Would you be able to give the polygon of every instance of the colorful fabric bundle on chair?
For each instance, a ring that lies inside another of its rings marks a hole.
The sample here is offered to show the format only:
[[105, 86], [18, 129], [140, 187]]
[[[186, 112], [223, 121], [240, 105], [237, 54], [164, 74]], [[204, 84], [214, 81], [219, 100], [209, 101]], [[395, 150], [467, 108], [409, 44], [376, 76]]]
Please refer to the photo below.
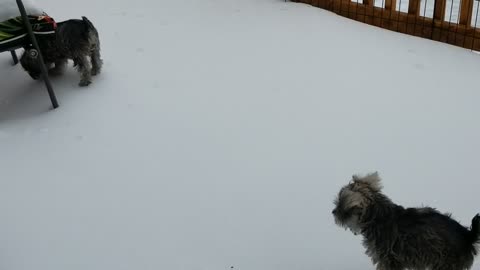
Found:
[[[20, 47], [30, 44], [26, 27], [24, 25], [22, 17], [16, 17], [5, 21], [0, 22], [0, 51], [8, 50], [8, 49], [16, 47]], [[33, 31], [36, 36], [45, 35], [54, 35], [57, 27], [56, 22], [52, 18], [47, 15], [37, 16], [30, 15], [28, 18], [31, 25]]]

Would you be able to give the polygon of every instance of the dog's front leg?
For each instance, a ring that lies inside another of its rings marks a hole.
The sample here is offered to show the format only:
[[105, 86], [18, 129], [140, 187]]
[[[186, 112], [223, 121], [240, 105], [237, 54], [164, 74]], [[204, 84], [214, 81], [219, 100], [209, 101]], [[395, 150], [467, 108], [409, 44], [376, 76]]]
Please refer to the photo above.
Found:
[[81, 78], [79, 85], [82, 86], [86, 86], [90, 85], [92, 81], [91, 66], [89, 61], [88, 60], [87, 56], [82, 55], [74, 59], [73, 59], [77, 66], [77, 69], [80, 74]]
[[49, 70], [49, 74], [54, 76], [58, 76], [63, 74], [64, 71], [67, 64], [67, 60], [65, 59], [59, 59], [55, 61], [55, 66], [53, 69]]

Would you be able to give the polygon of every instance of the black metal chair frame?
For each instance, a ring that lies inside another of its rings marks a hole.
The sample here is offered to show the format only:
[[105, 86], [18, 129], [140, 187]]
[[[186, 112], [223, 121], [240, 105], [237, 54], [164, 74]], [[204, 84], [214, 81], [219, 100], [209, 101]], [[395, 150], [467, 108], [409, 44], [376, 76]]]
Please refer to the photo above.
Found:
[[[42, 74], [42, 78], [45, 83], [50, 99], [54, 109], [59, 107], [59, 105], [51, 83], [50, 79], [48, 75], [48, 70], [46, 66], [42, 55], [36, 38], [33, 31], [26, 12], [23, 2], [20, 0], [16, 0], [23, 22], [28, 34], [28, 38], [33, 46], [38, 52], [38, 59], [40, 66]], [[10, 51], [13, 59], [14, 65], [18, 64], [19, 60], [15, 51], [23, 46], [17, 46], [0, 51], [3, 52]]]

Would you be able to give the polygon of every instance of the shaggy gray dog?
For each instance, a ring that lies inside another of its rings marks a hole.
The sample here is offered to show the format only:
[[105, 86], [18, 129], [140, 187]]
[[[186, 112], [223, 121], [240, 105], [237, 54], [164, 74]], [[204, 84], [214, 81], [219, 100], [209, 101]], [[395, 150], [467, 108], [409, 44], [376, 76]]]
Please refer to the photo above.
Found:
[[335, 219], [336, 224], [363, 236], [363, 243], [366, 248], [366, 253], [372, 260], [378, 270], [401, 270], [405, 269], [420, 270], [463, 270], [470, 269], [477, 253], [476, 245], [480, 240], [480, 215], [473, 217], [471, 228], [467, 229], [451, 218], [451, 214], [443, 214], [432, 208], [427, 207], [421, 208], [405, 208], [392, 202], [388, 197], [381, 193], [381, 181], [377, 173], [372, 173], [364, 177], [354, 176], [351, 182], [341, 189], [334, 203], [335, 207], [332, 213]]
[[[100, 73], [103, 62], [100, 55], [100, 42], [97, 30], [92, 23], [85, 16], [80, 20], [74, 19], [58, 23], [56, 33], [50, 36], [48, 35], [38, 37], [39, 46], [46, 65], [52, 75], [58, 75], [62, 73], [69, 59], [73, 60], [74, 64], [81, 75], [80, 86], [88, 86], [92, 81], [92, 77]], [[38, 61], [38, 52], [31, 47], [27, 47], [20, 61], [22, 66], [29, 74], [35, 80], [40, 78], [41, 70]]]

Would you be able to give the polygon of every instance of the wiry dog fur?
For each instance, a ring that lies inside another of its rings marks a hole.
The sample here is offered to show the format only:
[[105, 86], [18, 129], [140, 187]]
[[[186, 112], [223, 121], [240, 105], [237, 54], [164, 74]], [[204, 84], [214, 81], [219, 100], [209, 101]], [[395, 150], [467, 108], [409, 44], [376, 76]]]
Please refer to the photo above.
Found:
[[450, 214], [442, 214], [436, 210], [428, 207], [418, 208], [405, 208], [392, 202], [388, 197], [381, 193], [382, 188], [380, 179], [377, 172], [364, 177], [354, 176], [351, 182], [341, 189], [334, 203], [335, 207], [332, 212], [338, 225], [350, 230], [356, 234], [362, 234], [366, 253], [372, 260], [378, 270], [400, 270], [404, 269], [421, 270], [462, 270], [471, 269], [477, 250], [476, 244], [480, 242], [480, 215], [475, 215], [470, 229], [465, 228], [452, 218]]
[[[97, 30], [91, 22], [85, 16], [80, 20], [74, 19], [58, 23], [57, 26], [56, 34], [51, 36], [42, 36], [38, 38], [39, 47], [50, 74], [57, 75], [62, 73], [69, 59], [73, 60], [74, 64], [81, 75], [79, 86], [88, 86], [92, 81], [92, 77], [100, 73], [103, 62], [100, 55], [100, 42]], [[29, 46], [25, 51], [21, 58], [21, 65], [29, 74], [33, 79], [37, 79], [41, 76], [41, 71], [35, 50]]]

